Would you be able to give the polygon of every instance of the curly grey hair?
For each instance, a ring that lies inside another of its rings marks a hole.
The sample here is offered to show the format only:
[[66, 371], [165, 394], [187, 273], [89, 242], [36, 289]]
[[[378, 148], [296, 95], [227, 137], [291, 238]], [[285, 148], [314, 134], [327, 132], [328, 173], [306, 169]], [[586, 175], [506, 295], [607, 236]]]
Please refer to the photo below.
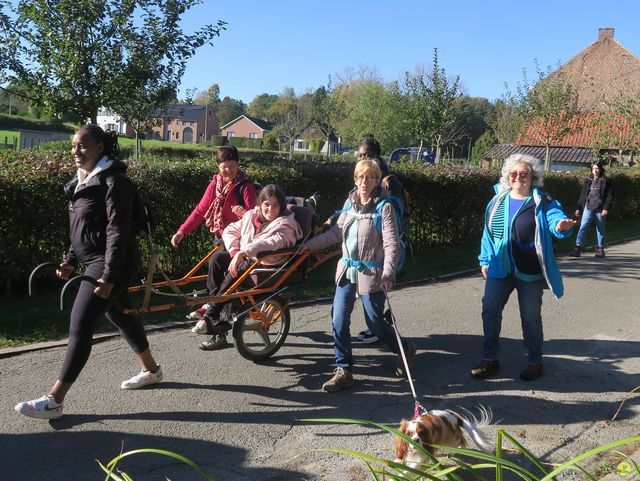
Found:
[[506, 186], [509, 186], [509, 173], [517, 164], [525, 164], [528, 166], [532, 179], [532, 187], [543, 187], [544, 164], [541, 160], [529, 155], [516, 153], [511, 155], [504, 160], [504, 162], [501, 173], [500, 183]]

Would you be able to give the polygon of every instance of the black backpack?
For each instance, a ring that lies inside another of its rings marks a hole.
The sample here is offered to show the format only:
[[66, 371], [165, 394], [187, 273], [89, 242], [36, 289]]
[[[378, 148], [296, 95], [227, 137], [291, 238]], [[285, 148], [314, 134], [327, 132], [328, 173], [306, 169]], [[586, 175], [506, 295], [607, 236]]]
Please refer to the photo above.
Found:
[[134, 197], [132, 209], [132, 219], [133, 227], [132, 232], [136, 235], [140, 235], [144, 237], [150, 236], [155, 229], [156, 223], [151, 211], [151, 208], [149, 204], [140, 194], [135, 184], [130, 180], [134, 193]]

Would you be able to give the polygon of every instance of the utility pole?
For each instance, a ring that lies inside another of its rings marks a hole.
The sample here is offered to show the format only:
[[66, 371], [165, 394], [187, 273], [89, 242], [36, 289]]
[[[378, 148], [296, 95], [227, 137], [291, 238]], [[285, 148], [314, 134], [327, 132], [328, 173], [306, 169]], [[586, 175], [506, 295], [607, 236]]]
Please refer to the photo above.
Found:
[[205, 104], [205, 113], [204, 132], [204, 141], [206, 147], [207, 141], [207, 133], [208, 113], [208, 104]]

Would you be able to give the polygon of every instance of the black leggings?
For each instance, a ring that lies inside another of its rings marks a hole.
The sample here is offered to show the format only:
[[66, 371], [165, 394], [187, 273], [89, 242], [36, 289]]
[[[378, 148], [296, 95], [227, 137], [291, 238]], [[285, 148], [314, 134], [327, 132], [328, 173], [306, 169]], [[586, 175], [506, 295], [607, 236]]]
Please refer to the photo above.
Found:
[[[217, 251], [210, 257], [209, 261], [207, 283], [207, 287], [211, 296], [215, 296], [225, 291], [238, 279], [227, 272], [231, 261], [231, 257], [229, 253], [225, 248]], [[217, 320], [226, 303], [210, 303], [205, 315], [212, 320]], [[252, 262], [246, 259], [238, 265], [238, 275], [242, 274], [251, 266]]]
[[[142, 324], [136, 316], [129, 314], [124, 314], [119, 310], [111, 305], [111, 299], [102, 299], [93, 293], [94, 285], [87, 281], [82, 281], [77, 295], [74, 302], [70, 318], [69, 339], [62, 368], [58, 376], [59, 380], [66, 383], [71, 383], [75, 381], [88, 360], [92, 347], [92, 338], [97, 324], [105, 314], [110, 321], [117, 327], [127, 342], [137, 355], [150, 347]], [[129, 283], [137, 273], [137, 262], [133, 259], [129, 259], [126, 264], [128, 272], [123, 273], [121, 280], [114, 284], [112, 295], [122, 307], [129, 307], [128, 290]], [[97, 280], [101, 277], [104, 269], [104, 261], [96, 261], [86, 266], [85, 275]]]

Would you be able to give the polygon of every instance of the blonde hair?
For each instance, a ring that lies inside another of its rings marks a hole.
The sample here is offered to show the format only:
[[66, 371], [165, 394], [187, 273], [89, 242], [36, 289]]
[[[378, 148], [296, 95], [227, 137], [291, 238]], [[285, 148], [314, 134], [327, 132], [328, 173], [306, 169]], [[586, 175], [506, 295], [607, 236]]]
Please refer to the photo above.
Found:
[[354, 172], [354, 179], [361, 175], [375, 175], [379, 182], [382, 178], [382, 173], [378, 163], [373, 160], [369, 159], [363, 159], [358, 162], [355, 167]]
[[509, 187], [509, 173], [517, 164], [526, 164], [530, 172], [532, 179], [532, 187], [543, 187], [544, 165], [541, 160], [529, 155], [521, 154], [513, 154], [504, 160], [504, 162], [501, 173], [500, 183]]

